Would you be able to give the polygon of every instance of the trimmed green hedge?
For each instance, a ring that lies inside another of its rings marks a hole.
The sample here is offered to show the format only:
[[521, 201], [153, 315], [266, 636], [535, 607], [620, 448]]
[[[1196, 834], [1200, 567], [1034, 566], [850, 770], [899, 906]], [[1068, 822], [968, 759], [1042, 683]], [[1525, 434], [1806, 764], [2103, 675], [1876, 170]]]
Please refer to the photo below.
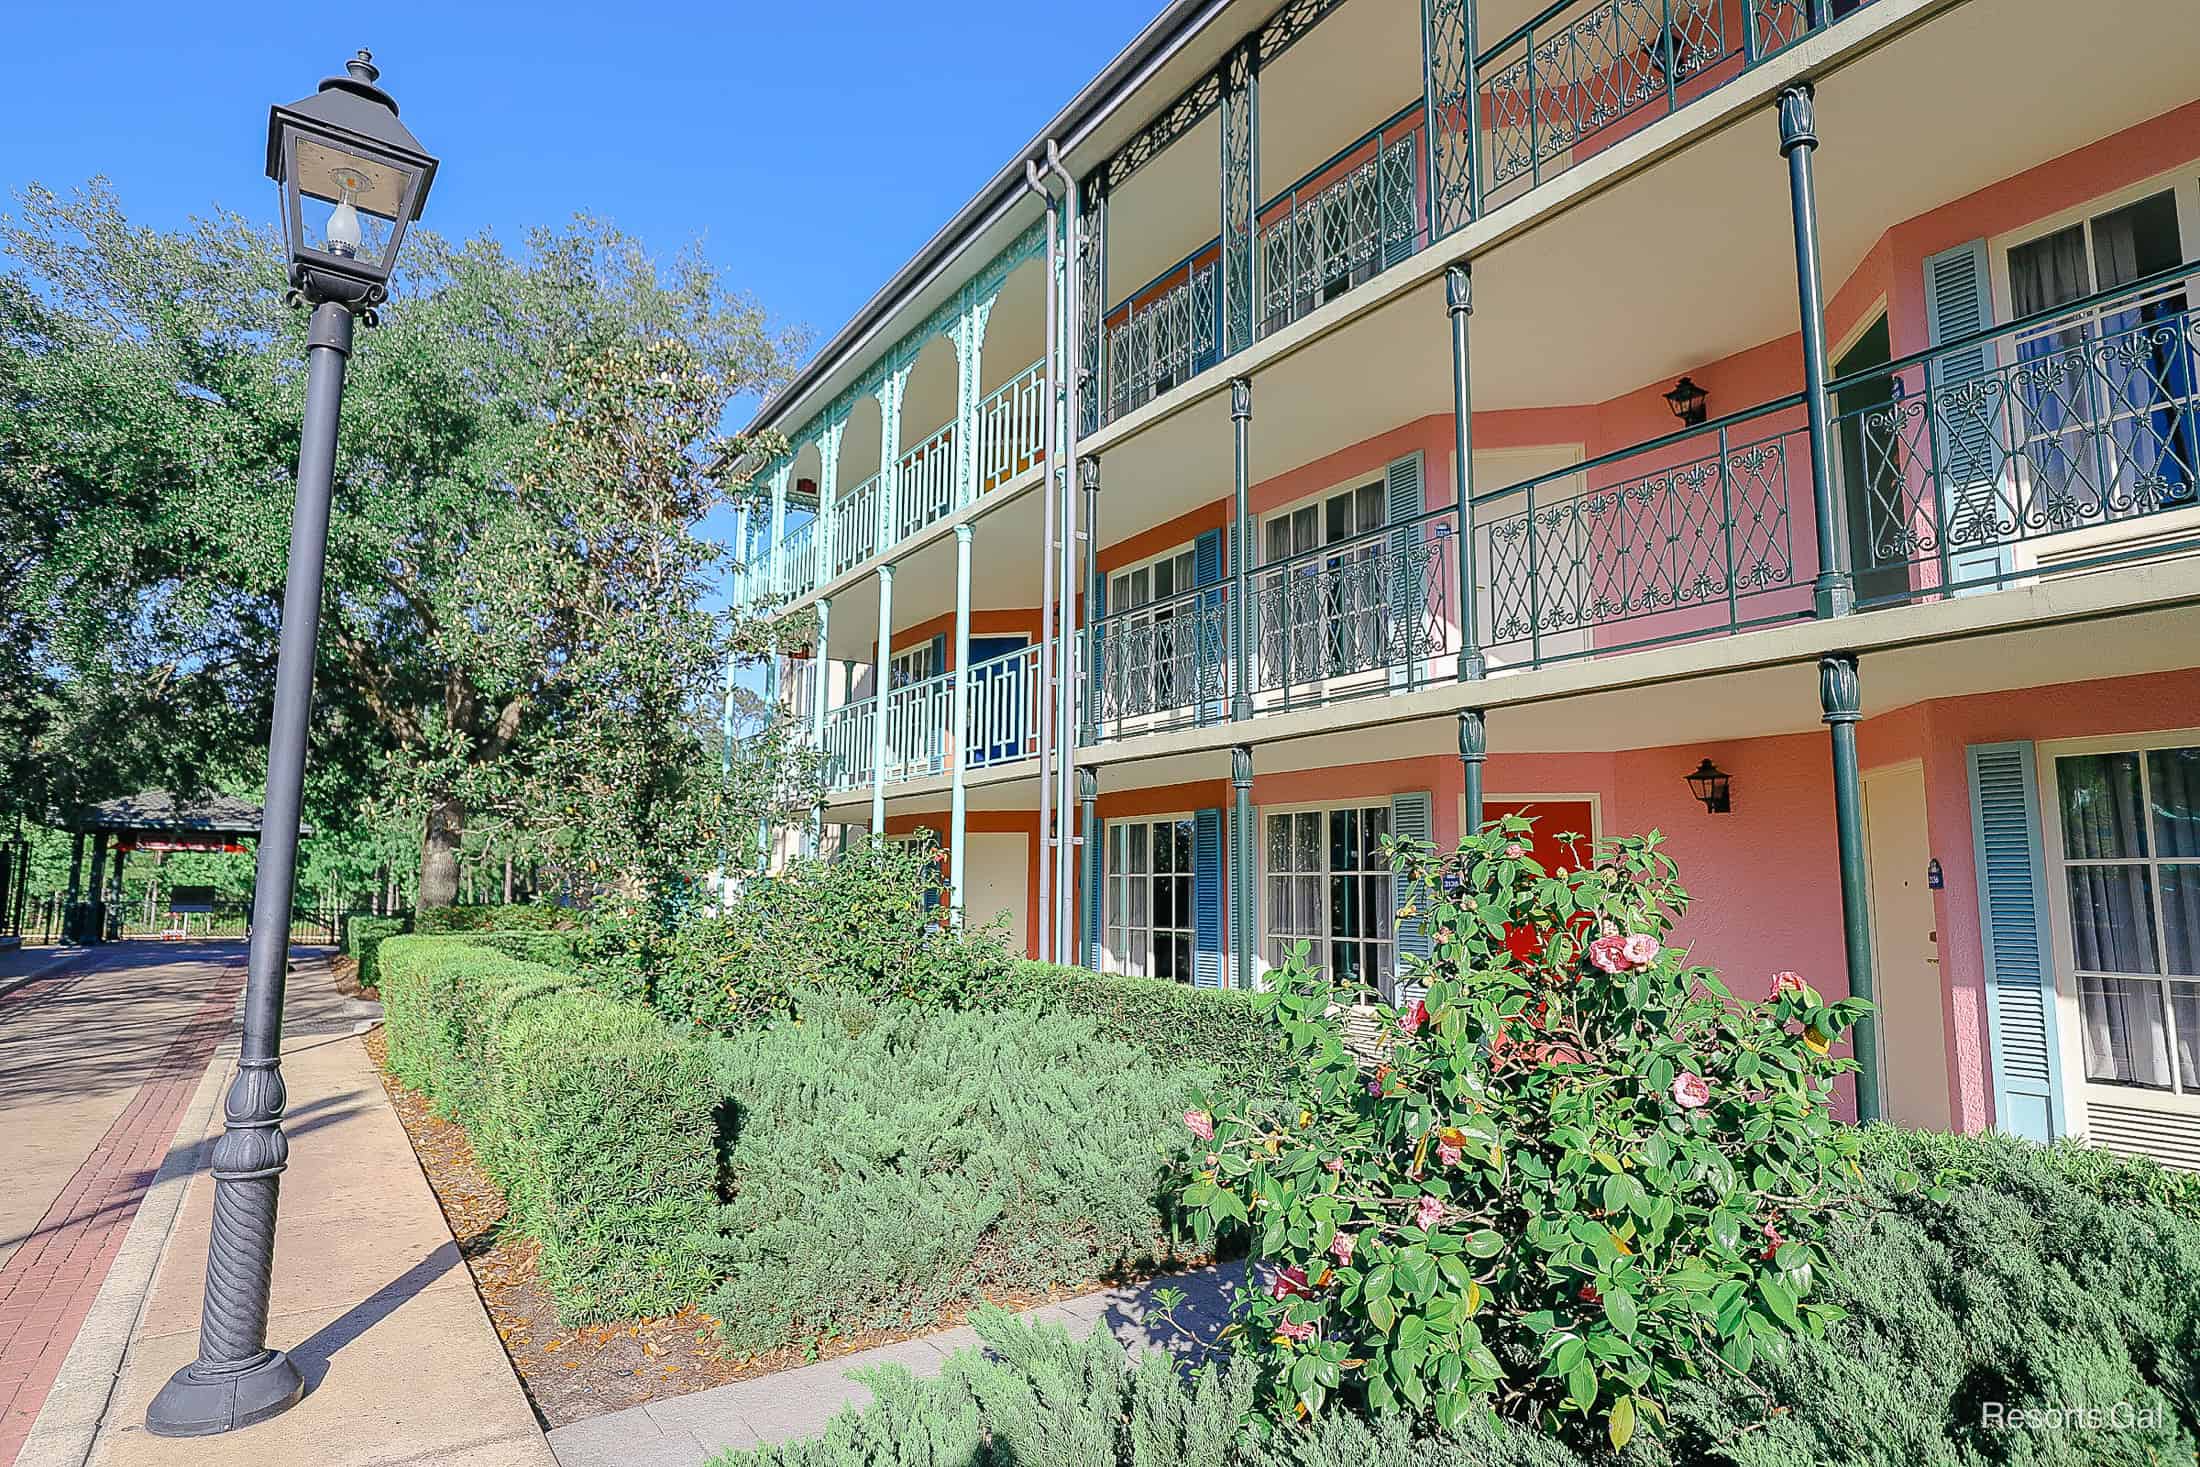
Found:
[[1253, 993], [1240, 990], [1202, 989], [1167, 980], [1104, 974], [1088, 969], [1019, 959], [1002, 987], [984, 996], [996, 1008], [1029, 1003], [1091, 1019], [1102, 1036], [1136, 1046], [1164, 1067], [1176, 1070], [1199, 1068], [1215, 1070], [1224, 1084], [1245, 1091], [1271, 1090], [1284, 1082], [1291, 1064], [1274, 1021], [1255, 1010]]
[[459, 933], [565, 930], [577, 927], [577, 917], [572, 909], [543, 903], [516, 903], [428, 908], [414, 914], [412, 931], [422, 935], [445, 935]]
[[404, 934], [408, 930], [405, 918], [352, 914], [345, 917], [342, 948], [344, 954], [356, 960], [359, 983], [369, 987], [379, 987], [378, 948], [386, 939]]
[[707, 1053], [648, 1012], [581, 989], [569, 975], [480, 946], [470, 937], [407, 936], [387, 939], [380, 953], [391, 1071], [467, 1129], [482, 1167], [505, 1191], [514, 1224], [541, 1244], [543, 1278], [568, 1324], [665, 1313], [699, 1298], [714, 1277], [702, 1258], [711, 1244], [718, 1162], [715, 1114], [721, 1095]]
[[456, 935], [473, 945], [487, 948], [521, 960], [554, 968], [567, 973], [576, 973], [580, 957], [578, 933], [524, 930], [500, 930], [496, 931], [471, 931]]
[[[1875, 1127], [1866, 1134], [1862, 1213], [1840, 1233], [1825, 1296], [1850, 1311], [1819, 1338], [1797, 1336], [1785, 1362], [1760, 1361], [1751, 1384], [1715, 1368], [1676, 1394], [1666, 1435], [1638, 1435], [1624, 1454], [1582, 1453], [1530, 1429], [1471, 1413], [1458, 1434], [1414, 1441], [1395, 1418], [1374, 1427], [1347, 1416], [1264, 1442], [1238, 1427], [1254, 1401], [1255, 1379], [1247, 1361], [1179, 1373], [1157, 1352], [1130, 1369], [1104, 1329], [1082, 1344], [988, 1311], [973, 1319], [992, 1356], [960, 1352], [937, 1380], [917, 1381], [893, 1366], [869, 1376], [878, 1399], [861, 1412], [843, 1412], [818, 1439], [760, 1451], [721, 1453], [716, 1467], [1004, 1467], [1047, 1460], [1120, 1467], [1166, 1462], [1191, 1467], [1689, 1467], [1970, 1467], [2192, 1462], [2200, 1432], [2200, 1198], [2178, 1175], [2071, 1143], [2045, 1149], [2000, 1137], [1956, 1137]], [[1994, 1402], [2009, 1411], [2085, 1407], [2125, 1411], [2093, 1429], [1992, 1426], [1985, 1418]]]

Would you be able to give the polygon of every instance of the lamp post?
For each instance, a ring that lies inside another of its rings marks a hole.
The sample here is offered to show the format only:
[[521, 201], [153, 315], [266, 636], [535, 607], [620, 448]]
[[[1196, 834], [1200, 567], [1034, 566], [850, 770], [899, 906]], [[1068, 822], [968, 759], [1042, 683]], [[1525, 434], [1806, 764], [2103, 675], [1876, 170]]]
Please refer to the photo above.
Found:
[[[225, 1130], [213, 1147], [214, 1210], [198, 1356], [165, 1383], [147, 1411], [147, 1430], [161, 1436], [200, 1436], [229, 1431], [280, 1414], [304, 1395], [303, 1377], [287, 1355], [266, 1345], [279, 1179], [288, 1154], [280, 1123], [285, 1101], [279, 1050], [312, 681], [341, 397], [356, 315], [374, 323], [405, 228], [420, 213], [437, 165], [401, 123], [368, 53], [362, 50], [342, 75], [325, 79], [314, 96], [270, 110], [267, 174], [281, 186], [292, 303], [310, 308], [307, 391], [284, 600], [238, 1071], [225, 1098]], [[304, 212], [306, 200], [331, 207], [318, 232], [309, 232]]]

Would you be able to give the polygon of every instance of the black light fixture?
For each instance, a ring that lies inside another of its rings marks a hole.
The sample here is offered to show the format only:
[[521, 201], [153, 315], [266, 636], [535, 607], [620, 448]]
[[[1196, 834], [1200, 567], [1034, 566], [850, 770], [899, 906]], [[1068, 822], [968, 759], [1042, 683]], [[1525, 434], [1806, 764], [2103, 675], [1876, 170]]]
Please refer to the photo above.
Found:
[[1702, 802], [1709, 814], [1731, 813], [1730, 776], [1715, 765], [1709, 758], [1704, 758], [1695, 771], [1685, 777], [1694, 796]]
[[[283, 221], [293, 286], [358, 307], [380, 303], [408, 223], [419, 216], [435, 175], [436, 163], [399, 119], [395, 101], [376, 85], [380, 72], [363, 49], [346, 66], [345, 74], [324, 79], [315, 95], [269, 110], [267, 175], [281, 185]], [[329, 206], [324, 220], [318, 205]]]
[[1684, 374], [1663, 397], [1676, 417], [1685, 425], [1695, 426], [1707, 421], [1707, 393]]

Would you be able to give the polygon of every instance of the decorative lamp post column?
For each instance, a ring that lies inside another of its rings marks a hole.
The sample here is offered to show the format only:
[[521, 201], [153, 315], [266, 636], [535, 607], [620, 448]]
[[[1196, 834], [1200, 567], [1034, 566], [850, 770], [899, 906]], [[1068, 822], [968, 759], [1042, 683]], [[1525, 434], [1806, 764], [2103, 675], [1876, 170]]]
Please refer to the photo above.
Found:
[[[407, 226], [420, 214], [438, 165], [403, 125], [368, 53], [363, 51], [308, 99], [270, 109], [267, 174], [281, 186], [292, 302], [310, 308], [307, 393], [284, 599], [238, 1070], [225, 1100], [225, 1130], [213, 1148], [214, 1208], [198, 1356], [169, 1379], [147, 1410], [147, 1430], [162, 1436], [214, 1435], [278, 1415], [302, 1398], [304, 1379], [287, 1355], [266, 1345], [279, 1181], [287, 1159], [279, 1049], [313, 672], [341, 398], [356, 316], [373, 323]], [[329, 212], [308, 226], [307, 200]]]

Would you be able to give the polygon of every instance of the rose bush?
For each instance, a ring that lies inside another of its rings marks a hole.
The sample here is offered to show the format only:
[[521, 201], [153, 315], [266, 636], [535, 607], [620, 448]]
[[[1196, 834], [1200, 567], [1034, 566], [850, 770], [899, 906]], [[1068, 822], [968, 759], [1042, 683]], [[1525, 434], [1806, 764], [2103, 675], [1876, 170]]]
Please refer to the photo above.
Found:
[[1447, 854], [1406, 842], [1390, 850], [1413, 895], [1398, 916], [1428, 932], [1433, 957], [1412, 967], [1426, 994], [1402, 1010], [1378, 1005], [1379, 1040], [1348, 1048], [1342, 1008], [1360, 1000], [1292, 962], [1265, 998], [1310, 1079], [1283, 1107], [1233, 1110], [1211, 1098], [1188, 1116], [1203, 1162], [1183, 1180], [1182, 1199], [1201, 1243], [1242, 1232], [1262, 1287], [1246, 1290], [1239, 1348], [1260, 1356], [1266, 1412], [1277, 1421], [1320, 1414], [1341, 1402], [1377, 1413], [1410, 1412], [1452, 1427], [1480, 1405], [1579, 1438], [1598, 1428], [1616, 1447], [1663, 1420], [1669, 1387], [1700, 1372], [1748, 1374], [1759, 1357], [1784, 1358], [1797, 1331], [1818, 1332], [1841, 1311], [1814, 1296], [1826, 1263], [1821, 1241], [1852, 1193], [1856, 1136], [1832, 1116], [1836, 1076], [1854, 1067], [1830, 1049], [1867, 1005], [1825, 1001], [1795, 974], [1780, 974], [1768, 1000], [1745, 1002], [1666, 940], [1688, 901], [1657, 835], [1569, 845], [1568, 865], [1547, 871], [1527, 850], [1525, 818], [1500, 819]]

